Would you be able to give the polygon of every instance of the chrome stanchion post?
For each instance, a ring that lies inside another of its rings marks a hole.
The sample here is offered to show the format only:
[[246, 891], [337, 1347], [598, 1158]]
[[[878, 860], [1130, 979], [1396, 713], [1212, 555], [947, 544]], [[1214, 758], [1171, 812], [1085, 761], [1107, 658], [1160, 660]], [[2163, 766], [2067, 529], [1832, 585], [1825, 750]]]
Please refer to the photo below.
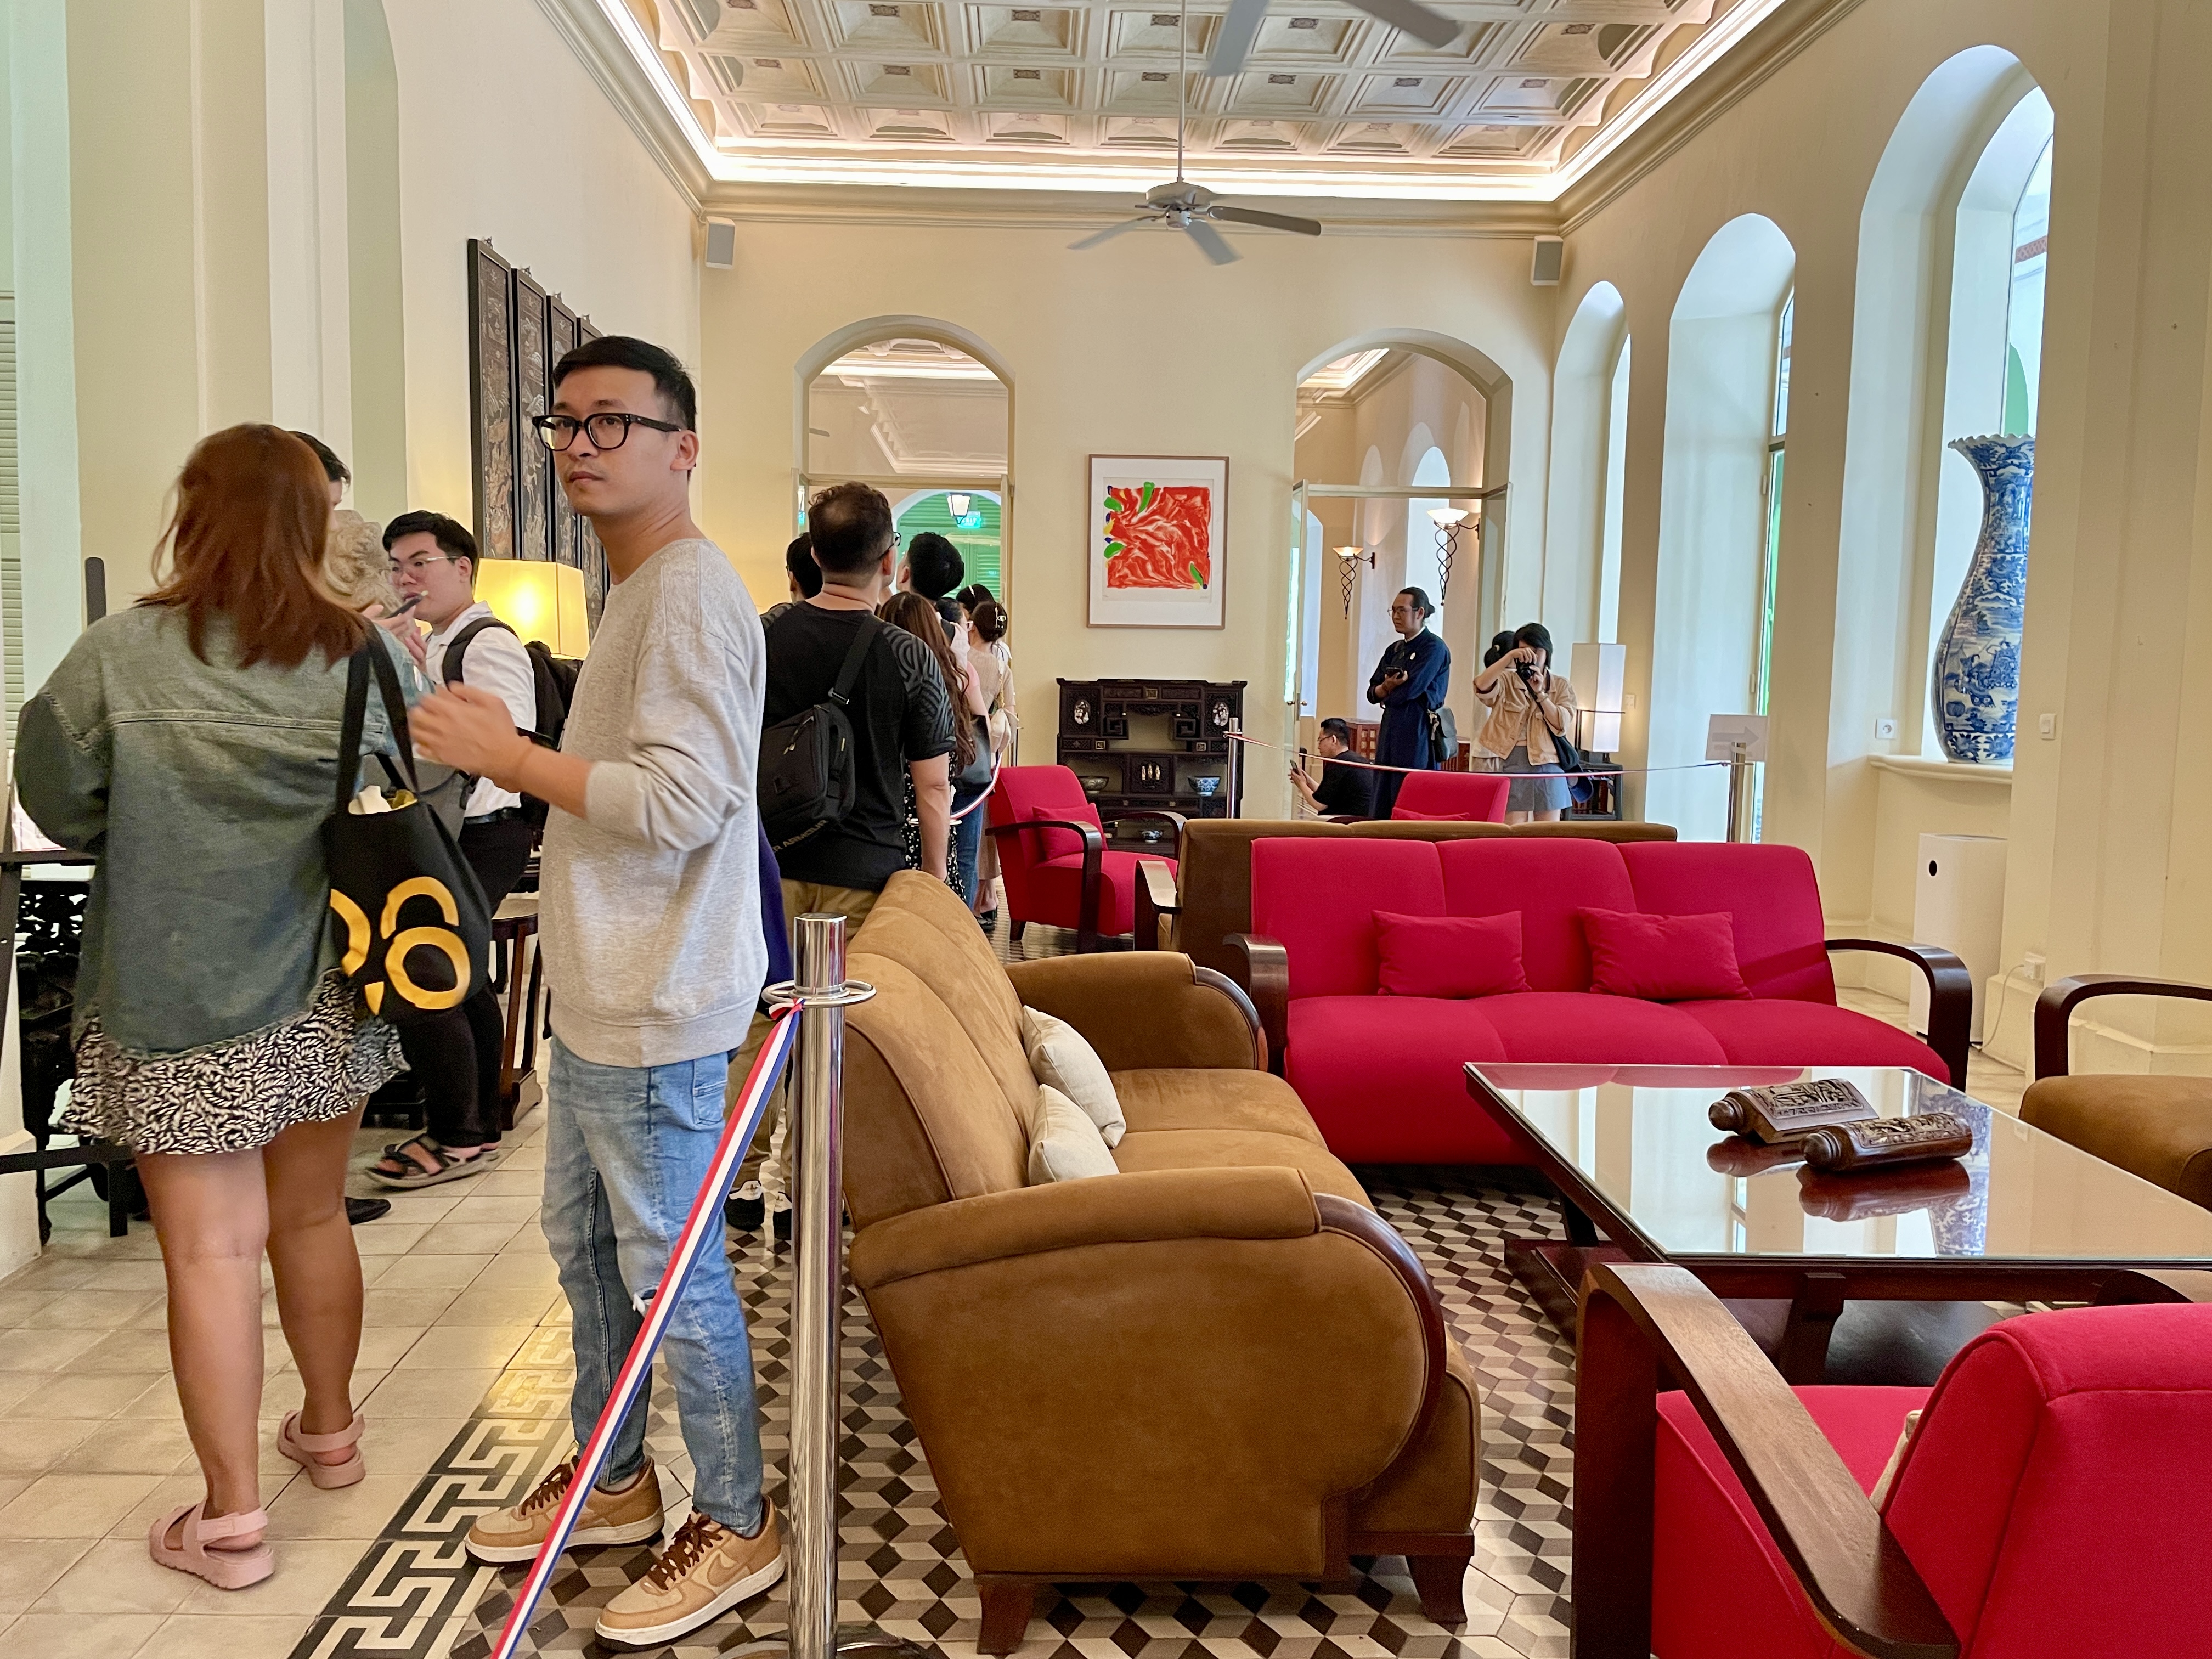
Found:
[[1741, 842], [1747, 839], [1751, 814], [1751, 763], [1747, 758], [1747, 745], [1741, 739], [1732, 744], [1732, 757], [1729, 762], [1727, 839], [1729, 842]]
[[1225, 815], [1232, 818], [1242, 817], [1239, 788], [1242, 764], [1241, 717], [1230, 721], [1226, 776], [1228, 802]]
[[919, 1656], [921, 1650], [871, 1626], [839, 1628], [837, 1495], [842, 1401], [842, 1315], [843, 1300], [842, 1172], [843, 1006], [873, 996], [872, 987], [845, 981], [845, 918], [810, 913], [795, 919], [793, 991], [804, 1008], [791, 1100], [795, 1141], [793, 1184], [795, 1208], [789, 1487], [790, 1539], [787, 1583], [792, 1659], [830, 1659], [833, 1654], [878, 1650]]

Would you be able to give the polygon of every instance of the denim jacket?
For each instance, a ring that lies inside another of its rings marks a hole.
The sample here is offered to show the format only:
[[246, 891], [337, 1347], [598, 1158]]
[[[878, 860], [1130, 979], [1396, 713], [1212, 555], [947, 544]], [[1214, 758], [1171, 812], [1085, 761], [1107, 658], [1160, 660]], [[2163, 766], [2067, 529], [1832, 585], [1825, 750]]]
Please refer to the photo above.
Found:
[[[88, 898], [74, 1014], [78, 1034], [96, 1013], [109, 1040], [134, 1054], [182, 1052], [244, 1036], [307, 1012], [320, 975], [339, 959], [328, 924], [328, 884], [319, 829], [332, 810], [348, 665], [312, 653], [300, 667], [236, 667], [228, 623], [216, 619], [206, 629], [207, 662], [192, 654], [182, 612], [142, 605], [110, 616], [84, 632], [21, 716], [15, 764], [19, 801], [48, 837], [98, 858]], [[362, 744], [364, 754], [392, 752], [390, 725], [372, 690]]]

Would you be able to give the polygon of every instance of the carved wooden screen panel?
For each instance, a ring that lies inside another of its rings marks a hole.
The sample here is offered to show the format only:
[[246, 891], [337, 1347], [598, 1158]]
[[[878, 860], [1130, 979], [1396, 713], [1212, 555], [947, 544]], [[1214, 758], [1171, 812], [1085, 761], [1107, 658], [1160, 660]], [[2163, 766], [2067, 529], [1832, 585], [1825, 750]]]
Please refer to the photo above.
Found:
[[[575, 562], [584, 573], [589, 624], [595, 630], [599, 620], [604, 599], [611, 582], [605, 551], [588, 520], [578, 517], [577, 553]], [[593, 326], [586, 317], [578, 319], [579, 344], [600, 338], [603, 331]]]
[[[558, 562], [578, 565], [578, 519], [559, 485], [556, 471], [554, 476], [551, 499], [553, 539], [552, 557]], [[548, 303], [547, 348], [549, 361], [555, 365], [578, 343], [578, 319], [556, 295]]]
[[487, 557], [516, 557], [514, 485], [517, 432], [514, 398], [514, 316], [512, 268], [493, 251], [488, 240], [472, 238], [468, 243], [470, 354], [475, 526], [479, 546]]
[[552, 497], [556, 488], [550, 456], [532, 424], [532, 416], [548, 412], [551, 360], [548, 355], [548, 295], [526, 270], [514, 272], [514, 330], [516, 557], [549, 560], [554, 554]]

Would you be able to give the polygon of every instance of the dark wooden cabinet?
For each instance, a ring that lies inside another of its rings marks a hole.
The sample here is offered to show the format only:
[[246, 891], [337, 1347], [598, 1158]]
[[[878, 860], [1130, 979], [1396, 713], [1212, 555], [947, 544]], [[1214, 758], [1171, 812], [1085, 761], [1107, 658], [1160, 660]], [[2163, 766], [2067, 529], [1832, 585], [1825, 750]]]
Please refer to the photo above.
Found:
[[[1238, 804], [1231, 799], [1230, 732], [1232, 722], [1242, 722], [1245, 684], [1173, 680], [1060, 680], [1057, 758], [1076, 775], [1109, 827], [1119, 813], [1166, 809], [1189, 817], [1234, 817]], [[1220, 780], [1209, 796], [1198, 787], [1204, 779]], [[1236, 781], [1241, 796], [1241, 769]]]

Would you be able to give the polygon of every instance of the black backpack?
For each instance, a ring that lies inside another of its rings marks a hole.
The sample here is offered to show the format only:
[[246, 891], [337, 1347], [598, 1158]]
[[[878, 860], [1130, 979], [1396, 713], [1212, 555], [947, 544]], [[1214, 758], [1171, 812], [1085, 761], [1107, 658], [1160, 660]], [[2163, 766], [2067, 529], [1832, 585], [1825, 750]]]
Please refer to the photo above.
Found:
[[857, 787], [854, 735], [848, 711], [851, 695], [867, 654], [883, 623], [866, 613], [828, 698], [768, 728], [763, 734], [757, 781], [761, 822], [772, 847], [780, 853], [841, 822], [854, 805]]
[[[536, 726], [530, 734], [539, 745], [557, 750], [574, 694], [580, 661], [555, 657], [544, 641], [531, 641], [524, 646], [533, 671]], [[443, 659], [443, 679], [447, 685], [463, 681], [463, 660], [468, 645], [477, 634], [491, 627], [514, 633], [509, 624], [494, 617], [480, 618], [462, 629], [447, 646]], [[525, 795], [522, 813], [527, 820], [542, 830], [548, 810], [544, 801]]]

